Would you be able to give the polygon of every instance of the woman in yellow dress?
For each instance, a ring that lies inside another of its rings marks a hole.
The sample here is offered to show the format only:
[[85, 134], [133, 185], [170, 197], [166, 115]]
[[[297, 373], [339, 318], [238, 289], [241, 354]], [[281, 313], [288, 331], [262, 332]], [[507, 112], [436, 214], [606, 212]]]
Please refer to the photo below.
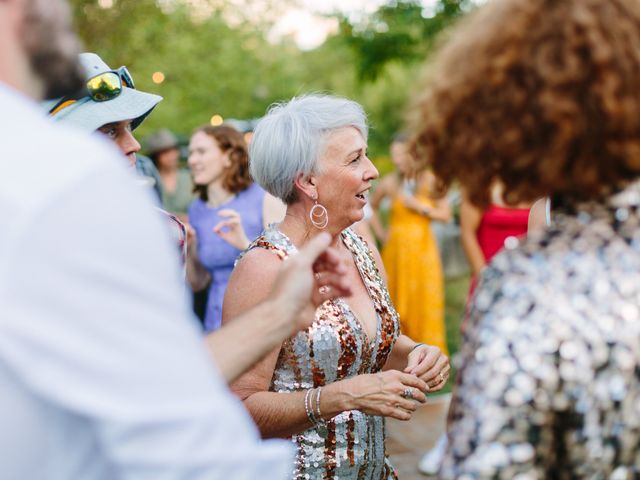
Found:
[[[446, 335], [444, 320], [444, 291], [442, 267], [436, 240], [430, 226], [432, 221], [448, 222], [452, 216], [446, 196], [434, 197], [435, 178], [429, 171], [411, 179], [406, 167], [410, 164], [405, 137], [396, 137], [391, 146], [391, 156], [397, 171], [387, 175], [381, 180], [371, 199], [371, 205], [374, 211], [370, 226], [383, 244], [382, 257], [388, 276], [388, 288], [393, 302], [399, 314], [402, 332], [418, 342], [438, 346], [443, 352], [447, 352]], [[388, 230], [383, 229], [379, 214], [379, 207], [385, 198], [391, 202]]]

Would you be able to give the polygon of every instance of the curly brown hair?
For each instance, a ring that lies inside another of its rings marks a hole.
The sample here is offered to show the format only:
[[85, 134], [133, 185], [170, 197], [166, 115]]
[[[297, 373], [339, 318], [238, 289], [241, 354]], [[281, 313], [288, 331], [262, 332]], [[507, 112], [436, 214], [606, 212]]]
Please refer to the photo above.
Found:
[[[214, 139], [222, 152], [229, 152], [229, 157], [231, 165], [225, 172], [222, 182], [223, 187], [231, 193], [237, 193], [242, 191], [249, 187], [253, 182], [249, 172], [249, 163], [248, 148], [243, 136], [240, 132], [228, 125], [213, 126], [209, 125], [205, 125], [195, 130], [194, 134], [200, 132], [204, 133]], [[208, 201], [207, 185], [196, 185], [193, 192], [197, 194], [202, 201]]]
[[430, 164], [444, 186], [458, 178], [473, 203], [484, 207], [489, 201], [488, 187], [495, 181], [501, 181], [505, 188], [505, 202], [512, 204], [546, 196], [574, 200], [600, 199], [623, 187], [640, 174], [640, 3], [636, 0], [494, 0], [463, 19], [451, 33], [448, 41], [429, 65], [420, 84], [420, 93], [411, 112], [411, 147], [420, 169]]

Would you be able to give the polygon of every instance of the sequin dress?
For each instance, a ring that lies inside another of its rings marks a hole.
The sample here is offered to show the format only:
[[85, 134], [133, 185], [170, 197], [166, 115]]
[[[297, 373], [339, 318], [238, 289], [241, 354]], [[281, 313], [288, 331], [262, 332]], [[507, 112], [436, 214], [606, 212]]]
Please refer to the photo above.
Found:
[[[315, 321], [307, 330], [299, 333], [283, 343], [270, 385], [270, 392], [293, 392], [321, 386], [358, 375], [381, 371], [400, 332], [398, 318], [371, 254], [365, 242], [348, 228], [342, 234], [342, 242], [350, 250], [377, 313], [377, 335], [371, 340], [344, 300], [327, 301], [316, 310]], [[297, 449], [293, 479], [348, 479], [385, 480], [398, 478], [385, 453], [384, 417], [368, 415], [357, 410], [343, 412], [327, 422], [328, 433], [324, 439], [316, 427], [290, 437]], [[248, 248], [263, 248], [273, 251], [283, 260], [297, 250], [290, 240], [272, 225]]]
[[462, 349], [459, 377], [450, 412], [449, 437], [450, 445], [439, 477], [447, 479], [635, 479], [640, 477], [640, 186], [636, 184], [602, 204], [555, 205], [552, 225], [547, 229], [499, 253], [483, 275], [472, 305], [469, 326]]

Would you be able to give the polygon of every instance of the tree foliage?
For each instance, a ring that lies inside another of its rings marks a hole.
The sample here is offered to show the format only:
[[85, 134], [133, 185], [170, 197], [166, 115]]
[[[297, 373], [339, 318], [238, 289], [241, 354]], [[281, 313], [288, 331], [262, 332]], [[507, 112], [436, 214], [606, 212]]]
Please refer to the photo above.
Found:
[[[362, 103], [369, 115], [371, 123], [370, 151], [376, 156], [385, 156], [390, 136], [402, 127], [403, 109], [416, 76], [417, 69], [432, 46], [434, 37], [469, 7], [468, 0], [441, 0], [430, 16], [416, 1], [400, 0], [384, 5], [364, 23], [353, 24], [341, 16], [339, 32], [314, 51], [300, 51], [289, 38], [276, 45], [269, 43], [265, 34], [277, 18], [294, 0], [281, 0], [269, 3], [271, 10], [256, 16], [250, 5], [252, 0], [244, 0], [244, 8], [239, 8], [238, 0], [112, 0], [71, 0], [77, 28], [87, 51], [95, 51], [113, 67], [127, 65], [140, 89], [162, 95], [165, 100], [141, 127], [142, 136], [162, 126], [187, 136], [195, 127], [208, 122], [214, 113], [227, 118], [252, 118], [261, 116], [271, 103], [312, 91], [330, 92], [352, 98]], [[162, 72], [166, 79], [160, 84], [152, 83], [151, 76], [156, 71]], [[206, 15], [196, 15], [194, 4], [210, 7]]]
[[341, 33], [358, 58], [357, 73], [360, 80], [365, 81], [375, 80], [382, 72], [389, 62], [398, 61], [405, 63], [412, 63], [423, 60], [433, 44], [434, 38], [464, 12], [469, 6], [469, 2], [464, 0], [442, 0], [436, 7], [434, 12], [427, 12], [419, 0], [398, 0], [384, 5], [373, 15], [360, 24], [352, 25], [346, 17], [341, 20]]

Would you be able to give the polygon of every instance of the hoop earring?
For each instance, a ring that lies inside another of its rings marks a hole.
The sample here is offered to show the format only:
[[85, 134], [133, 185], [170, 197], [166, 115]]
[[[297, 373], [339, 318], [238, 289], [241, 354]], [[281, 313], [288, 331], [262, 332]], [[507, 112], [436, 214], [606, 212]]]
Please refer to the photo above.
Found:
[[328, 224], [328, 213], [325, 207], [317, 202], [315, 199], [315, 204], [311, 209], [309, 215], [310, 221], [316, 228], [320, 229], [324, 229]]

